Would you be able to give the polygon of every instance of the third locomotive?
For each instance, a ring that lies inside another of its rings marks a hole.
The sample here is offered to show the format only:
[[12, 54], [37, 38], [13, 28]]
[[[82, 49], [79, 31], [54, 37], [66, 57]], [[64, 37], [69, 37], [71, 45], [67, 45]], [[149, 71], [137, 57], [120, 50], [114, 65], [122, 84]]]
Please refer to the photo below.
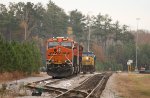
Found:
[[82, 69], [83, 73], [90, 72], [91, 73], [95, 72], [95, 65], [96, 57], [94, 53], [92, 52], [83, 52], [82, 57]]

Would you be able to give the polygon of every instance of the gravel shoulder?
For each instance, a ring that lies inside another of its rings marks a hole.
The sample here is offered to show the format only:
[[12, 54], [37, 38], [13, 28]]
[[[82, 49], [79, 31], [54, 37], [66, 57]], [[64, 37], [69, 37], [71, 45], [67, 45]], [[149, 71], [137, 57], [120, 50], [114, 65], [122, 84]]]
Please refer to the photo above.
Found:
[[129, 72], [131, 73], [127, 73], [123, 72], [125, 73], [115, 73], [110, 77], [102, 94], [100, 98], [150, 98], [150, 83], [149, 85], [150, 78], [150, 74], [143, 74], [135, 73]]
[[117, 73], [114, 73], [109, 79], [107, 82], [106, 86], [101, 95], [100, 98], [119, 98], [119, 94], [116, 90], [116, 79]]
[[48, 85], [49, 86], [55, 87], [58, 88], [71, 89], [72, 89], [80, 85], [81, 81], [82, 82], [89, 77], [93, 75], [94, 74], [80, 74], [70, 79], [67, 79], [63, 81], [60, 81], [60, 82], [56, 84]]

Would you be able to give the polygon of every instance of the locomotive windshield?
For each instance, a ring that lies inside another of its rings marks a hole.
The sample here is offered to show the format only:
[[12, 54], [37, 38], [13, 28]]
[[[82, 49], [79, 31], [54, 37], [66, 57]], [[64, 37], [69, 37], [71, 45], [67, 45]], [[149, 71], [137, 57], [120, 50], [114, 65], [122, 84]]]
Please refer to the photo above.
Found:
[[72, 45], [71, 42], [61, 42], [61, 45], [65, 47], [69, 47], [68, 48], [70, 47], [70, 49]]
[[82, 56], [89, 56], [94, 57], [95, 56], [93, 52], [83, 52]]
[[49, 42], [48, 44], [48, 48], [51, 48], [56, 46], [60, 44], [57, 42]]

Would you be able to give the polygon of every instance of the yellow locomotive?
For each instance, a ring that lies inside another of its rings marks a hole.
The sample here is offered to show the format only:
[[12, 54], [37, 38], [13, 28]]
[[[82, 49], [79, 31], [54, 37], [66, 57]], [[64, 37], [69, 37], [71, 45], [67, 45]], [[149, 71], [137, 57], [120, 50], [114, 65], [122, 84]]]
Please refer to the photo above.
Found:
[[90, 72], [91, 73], [95, 72], [95, 63], [96, 57], [94, 53], [92, 52], [83, 52], [82, 57], [82, 71], [85, 75], [86, 72]]

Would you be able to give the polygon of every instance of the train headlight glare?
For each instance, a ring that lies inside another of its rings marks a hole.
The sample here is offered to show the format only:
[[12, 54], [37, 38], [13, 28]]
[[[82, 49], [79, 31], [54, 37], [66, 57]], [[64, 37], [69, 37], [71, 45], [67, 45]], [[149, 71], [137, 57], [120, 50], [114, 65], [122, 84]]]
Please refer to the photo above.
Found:
[[49, 60], [49, 63], [51, 63], [51, 60]]
[[70, 63], [70, 61], [68, 60], [66, 60], [65, 63]]
[[54, 62], [54, 60], [50, 60], [47, 62], [52, 63]]
[[88, 56], [87, 58], [86, 56], [86, 60], [89, 60]]

